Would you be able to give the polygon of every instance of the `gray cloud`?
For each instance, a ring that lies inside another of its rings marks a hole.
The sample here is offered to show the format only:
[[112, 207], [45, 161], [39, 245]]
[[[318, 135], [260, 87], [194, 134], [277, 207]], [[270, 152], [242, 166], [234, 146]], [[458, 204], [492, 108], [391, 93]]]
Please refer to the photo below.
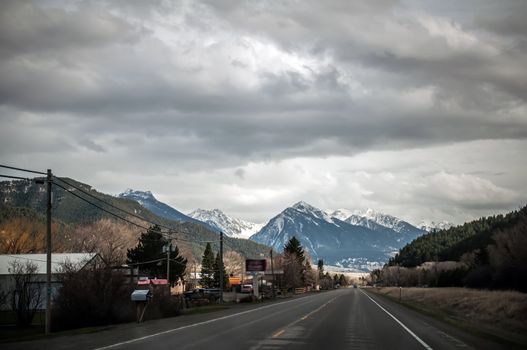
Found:
[[[243, 183], [245, 191], [288, 205], [290, 201], [311, 198], [324, 206], [344, 205], [337, 194], [311, 194], [293, 185], [294, 190], [278, 189], [250, 175], [251, 164], [264, 164], [266, 168], [284, 167], [295, 159], [314, 159], [323, 164], [331, 157], [354, 159], [365, 152], [424, 150], [495, 139], [493, 153], [503, 147], [513, 153], [509, 139], [522, 143], [527, 137], [527, 73], [523, 1], [485, 2], [480, 6], [447, 2], [441, 4], [413, 1], [343, 1], [267, 4], [224, 1], [198, 2], [88, 2], [66, 3], [52, 0], [44, 2], [5, 1], [0, 4], [0, 153], [3, 159], [24, 160], [47, 167], [54, 162], [66, 172], [77, 172], [60, 159], [83, 158], [81, 176], [96, 168], [97, 174], [85, 180], [113, 183], [106, 174], [146, 171], [152, 176], [178, 176], [227, 171], [230, 177], [204, 177], [201, 181]], [[427, 188], [427, 205], [458, 204], [459, 213], [440, 211], [451, 218], [513, 207], [525, 197], [525, 190], [514, 177], [506, 177], [512, 185], [501, 183], [492, 174], [502, 171], [491, 167], [500, 161], [488, 158], [462, 170], [435, 167], [423, 188], [392, 183], [406, 189], [406, 199], [419, 204], [425, 194], [418, 189]], [[378, 189], [346, 185], [344, 192], [368, 204], [394, 209], [398, 198], [384, 195], [379, 189], [389, 189], [379, 182]], [[488, 194], [472, 199], [437, 194], [438, 190], [458, 183]], [[204, 199], [195, 192], [196, 183], [186, 181], [177, 197], [199, 207]], [[408, 163], [410, 175], [396, 178], [411, 183], [421, 175], [415, 162]], [[249, 199], [229, 204], [234, 212], [248, 212]], [[216, 200], [229, 202], [228, 190], [218, 192]], [[289, 174], [270, 178], [286, 185]], [[154, 177], [130, 177], [130, 181], [151, 181]], [[301, 177], [306, 176], [298, 166], [289, 170]]]

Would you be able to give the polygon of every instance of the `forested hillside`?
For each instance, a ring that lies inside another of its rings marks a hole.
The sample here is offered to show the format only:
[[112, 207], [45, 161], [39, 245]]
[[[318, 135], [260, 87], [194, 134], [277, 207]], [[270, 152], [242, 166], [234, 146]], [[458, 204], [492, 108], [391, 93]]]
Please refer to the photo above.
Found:
[[483, 218], [446, 230], [430, 233], [418, 238], [406, 246], [382, 269], [371, 275], [373, 279], [387, 285], [398, 285], [409, 286], [418, 285], [441, 286], [464, 286], [478, 288], [507, 289], [514, 289], [527, 292], [527, 206], [508, 214]]
[[[66, 252], [93, 249], [93, 245], [111, 237], [119, 240], [123, 250], [137, 244], [137, 237], [145, 230], [130, 223], [119, 219], [64, 190], [59, 185], [111, 212], [118, 214], [127, 220], [148, 228], [153, 222], [172, 229], [174, 241], [189, 258], [201, 259], [206, 241], [213, 241], [213, 248], [219, 250], [219, 235], [196, 223], [187, 222], [183, 223], [159, 217], [132, 200], [112, 196], [97, 191], [90, 186], [70, 179], [64, 179], [74, 187], [58, 181], [53, 187], [53, 233], [54, 251]], [[11, 253], [35, 253], [44, 251], [46, 194], [45, 187], [32, 181], [0, 181], [0, 254]], [[247, 240], [225, 237], [224, 243], [226, 251], [233, 250], [247, 257], [257, 257], [261, 254], [268, 254], [269, 247]], [[115, 206], [144, 219], [143, 220], [119, 211], [104, 203]], [[84, 194], [75, 187], [79, 188], [102, 201], [95, 199]]]
[[488, 263], [488, 256], [484, 251], [489, 245], [494, 243], [493, 235], [497, 232], [508, 229], [525, 220], [527, 215], [527, 206], [516, 211], [503, 215], [490, 216], [466, 223], [460, 226], [453, 227], [449, 229], [430, 233], [419, 237], [410, 243], [403, 247], [397, 255], [389, 261], [389, 265], [397, 265], [407, 267], [414, 267], [428, 261], [459, 261], [463, 254], [477, 250], [483, 250], [481, 255], [482, 263]]

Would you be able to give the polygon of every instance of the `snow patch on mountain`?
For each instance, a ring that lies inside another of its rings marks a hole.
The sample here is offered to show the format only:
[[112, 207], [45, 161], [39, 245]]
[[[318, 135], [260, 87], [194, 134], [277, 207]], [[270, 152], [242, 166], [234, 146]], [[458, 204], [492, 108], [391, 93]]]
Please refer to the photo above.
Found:
[[344, 221], [354, 214], [355, 213], [351, 210], [347, 209], [338, 209], [333, 211], [331, 210], [326, 210], [325, 212], [328, 216], [339, 219], [339, 220]]
[[231, 217], [227, 215], [219, 209], [207, 210], [199, 208], [187, 215], [195, 219], [206, 223], [216, 228], [225, 234], [230, 237], [247, 239], [252, 235], [260, 230], [264, 225], [251, 222], [236, 218]]
[[335, 218], [353, 225], [362, 226], [374, 230], [378, 229], [381, 226], [402, 234], [415, 234], [424, 233], [425, 230], [423, 230], [405, 221], [393, 216], [369, 208], [364, 210], [358, 210], [340, 209], [333, 211], [326, 211], [327, 214]]

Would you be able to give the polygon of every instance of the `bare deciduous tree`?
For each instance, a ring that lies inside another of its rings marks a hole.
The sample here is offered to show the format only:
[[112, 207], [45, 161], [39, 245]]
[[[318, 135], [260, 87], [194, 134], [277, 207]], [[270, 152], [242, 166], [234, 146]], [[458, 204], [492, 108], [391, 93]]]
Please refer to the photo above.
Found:
[[18, 260], [15, 260], [9, 263], [10, 266], [8, 270], [13, 281], [13, 288], [10, 292], [12, 309], [16, 312], [16, 322], [18, 327], [26, 327], [30, 325], [34, 317], [37, 310], [41, 307], [42, 299], [42, 290], [37, 278], [38, 266], [30, 261], [22, 262]]
[[[12, 217], [0, 223], [0, 253], [5, 254], [17, 254], [40, 253], [45, 252], [45, 242], [46, 226], [44, 221], [36, 220], [32, 220], [26, 217]], [[56, 223], [52, 223], [53, 245], [55, 251], [63, 251], [65, 247], [64, 245], [65, 241], [62, 237], [56, 237], [63, 232]]]
[[286, 288], [296, 288], [304, 286], [304, 277], [305, 268], [298, 258], [295, 253], [284, 252], [283, 261], [282, 259], [284, 274], [284, 283]]
[[227, 251], [224, 255], [224, 264], [226, 271], [228, 274], [232, 274], [238, 276], [243, 274], [244, 270], [244, 264], [245, 260], [244, 257], [240, 254], [234, 251]]
[[132, 248], [135, 244], [138, 233], [133, 230], [127, 225], [115, 222], [109, 219], [102, 219], [92, 224], [77, 227], [73, 234], [71, 246], [72, 250], [78, 252], [99, 253], [108, 265], [113, 266], [119, 265], [125, 263], [127, 249]]

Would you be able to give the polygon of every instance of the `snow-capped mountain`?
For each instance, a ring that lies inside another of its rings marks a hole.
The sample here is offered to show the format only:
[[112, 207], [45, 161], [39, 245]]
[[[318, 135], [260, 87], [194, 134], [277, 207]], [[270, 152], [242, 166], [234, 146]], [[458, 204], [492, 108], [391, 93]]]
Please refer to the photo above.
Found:
[[119, 198], [124, 198], [132, 200], [138, 202], [142, 206], [155, 214], [164, 218], [181, 222], [192, 222], [200, 224], [205, 226], [209, 229], [212, 229], [208, 225], [200, 221], [190, 217], [184, 214], [170, 206], [157, 200], [150, 191], [136, 191], [131, 189], [127, 189], [126, 191], [118, 195]]
[[354, 215], [354, 211], [352, 211], [348, 209], [338, 209], [334, 211], [332, 210], [326, 210], [325, 212], [328, 216], [339, 219], [339, 220], [344, 221], [350, 217], [350, 216]]
[[228, 236], [236, 238], [248, 238], [252, 235], [260, 230], [264, 225], [250, 222], [240, 219], [230, 217], [218, 209], [209, 210], [197, 209], [188, 215], [188, 216], [206, 223], [224, 233]]
[[454, 224], [450, 222], [444, 220], [439, 222], [429, 221], [424, 221], [420, 222], [417, 226], [421, 229], [430, 232], [437, 230], [443, 230], [448, 229], [454, 226]]
[[[288, 240], [294, 236], [298, 239], [313, 260], [324, 259], [326, 264], [335, 265], [340, 265], [364, 271], [384, 263], [398, 249], [416, 237], [412, 235], [400, 233], [391, 228], [378, 224], [369, 218], [370, 227], [355, 224], [338, 219], [346, 217], [346, 211], [342, 210], [335, 214], [322, 211], [304, 202], [299, 202], [283, 211], [272, 219], [257, 233], [249, 238], [252, 240], [270, 246], [278, 251], [282, 251]], [[399, 227], [393, 222], [385, 222], [386, 225], [390, 224], [395, 227]]]
[[369, 208], [365, 210], [358, 210], [352, 211], [348, 209], [339, 209], [333, 212], [327, 211], [329, 215], [351, 224], [369, 228], [373, 230], [378, 230], [384, 228], [388, 228], [401, 234], [401, 240], [410, 241], [423, 234], [426, 231], [398, 218]]

